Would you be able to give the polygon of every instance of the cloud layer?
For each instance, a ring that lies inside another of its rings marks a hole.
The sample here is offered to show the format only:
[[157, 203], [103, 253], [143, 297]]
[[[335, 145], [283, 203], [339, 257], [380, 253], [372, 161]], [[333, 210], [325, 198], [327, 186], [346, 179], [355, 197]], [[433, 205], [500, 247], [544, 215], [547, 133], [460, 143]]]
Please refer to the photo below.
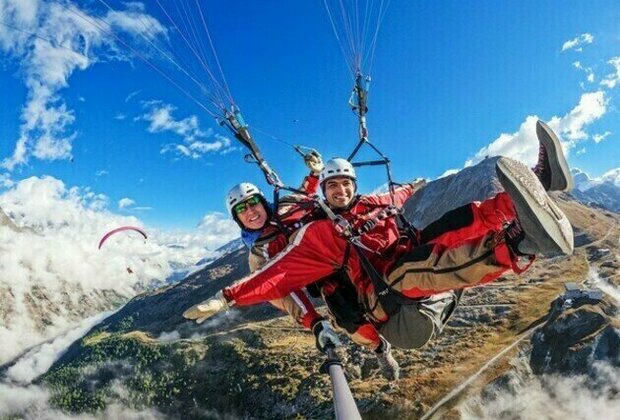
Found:
[[[613, 133], [608, 131], [601, 133], [589, 134], [587, 130], [589, 126], [598, 121], [609, 111], [613, 90], [620, 80], [620, 57], [616, 57], [607, 62], [613, 66], [613, 71], [607, 74], [600, 83], [601, 89], [590, 92], [583, 93], [580, 97], [578, 104], [565, 114], [560, 116], [554, 116], [546, 122], [560, 137], [565, 154], [569, 157], [572, 150], [576, 149], [576, 153], [581, 154], [586, 152], [582, 142], [590, 139], [598, 144]], [[538, 151], [538, 142], [535, 129], [536, 121], [542, 118], [534, 115], [526, 117], [516, 132], [510, 133], [503, 133], [488, 145], [482, 148], [465, 162], [466, 167], [477, 163], [486, 157], [499, 155], [508, 156], [525, 162], [531, 165], [535, 164]], [[580, 62], [575, 62], [574, 66], [580, 69], [585, 69], [588, 81], [594, 81], [593, 72], [588, 68], [584, 68]], [[454, 171], [450, 170], [443, 176]]]
[[[614, 92], [620, 81], [620, 57], [614, 57], [606, 61], [612, 69], [598, 82], [599, 89], [593, 91], [582, 93], [577, 104], [565, 114], [553, 116], [545, 122], [559, 135], [565, 153], [569, 158], [571, 153], [586, 154], [585, 142], [591, 140], [596, 144], [608, 138], [612, 133], [608, 131], [590, 134], [588, 130], [589, 126], [600, 120], [609, 112]], [[532, 165], [536, 163], [538, 152], [538, 142], [535, 128], [537, 120], [543, 119], [535, 115], [528, 115], [523, 121], [516, 132], [508, 133], [502, 133], [488, 145], [482, 148], [472, 156], [466, 160], [464, 167], [476, 164], [486, 157], [501, 155], [511, 157]], [[590, 33], [585, 33], [564, 43], [562, 47], [562, 51], [574, 50], [581, 51], [584, 44], [593, 44], [594, 38]], [[572, 66], [585, 72], [587, 82], [594, 83], [595, 77], [592, 67], [586, 66], [580, 61], [575, 61]], [[449, 169], [442, 176], [454, 173], [456, 169]], [[583, 81], [581, 87], [585, 86]]]
[[[563, 139], [562, 145], [566, 154], [569, 155], [571, 150], [576, 147], [578, 143], [589, 138], [586, 130], [587, 126], [598, 120], [608, 111], [608, 97], [605, 91], [599, 91], [586, 93], [582, 95], [579, 102], [573, 109], [563, 116], [554, 116], [548, 121], [548, 125]], [[488, 145], [479, 150], [475, 155], [467, 160], [464, 166], [470, 166], [482, 160], [487, 156], [496, 156], [500, 155], [507, 156], [523, 161], [531, 165], [535, 164], [538, 153], [538, 141], [536, 135], [536, 123], [540, 118], [536, 116], [528, 116], [515, 133], [503, 133]]]
[[150, 237], [145, 241], [141, 236], [126, 232], [110, 237], [100, 251], [96, 247], [104, 233], [118, 226], [129, 225], [144, 226], [137, 217], [121, 216], [110, 211], [108, 198], [87, 188], [69, 187], [53, 177], [33, 177], [17, 182], [0, 196], [0, 207], [20, 226], [27, 226], [32, 230], [19, 233], [0, 225], [0, 298], [3, 302], [0, 315], [0, 363], [6, 362], [27, 348], [59, 334], [74, 326], [83, 318], [108, 309], [148, 287], [160, 284], [173, 275], [191, 270], [197, 262], [212, 254], [213, 250], [239, 236], [239, 230], [235, 223], [226, 216], [218, 213], [206, 215], [199, 228], [189, 231], [161, 231], [144, 227]]
[[558, 419], [607, 419], [616, 418], [620, 410], [620, 400], [613, 397], [620, 385], [620, 376], [617, 368], [609, 364], [600, 363], [595, 365], [598, 377], [596, 381], [596, 386], [592, 386], [591, 380], [584, 376], [574, 376], [568, 377], [552, 375], [547, 375], [527, 381], [516, 381], [512, 384], [514, 389], [490, 390], [486, 393], [492, 398], [486, 398], [483, 402], [478, 399], [472, 399], [461, 408], [461, 415], [464, 420], [479, 419], [514, 418], [531, 419], [537, 418]]

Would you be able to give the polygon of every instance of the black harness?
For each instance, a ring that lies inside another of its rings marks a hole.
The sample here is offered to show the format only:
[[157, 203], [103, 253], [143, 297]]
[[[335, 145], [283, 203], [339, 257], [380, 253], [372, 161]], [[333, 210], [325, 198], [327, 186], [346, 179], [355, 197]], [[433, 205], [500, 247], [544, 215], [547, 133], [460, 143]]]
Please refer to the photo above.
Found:
[[379, 303], [389, 317], [398, 311], [400, 306], [417, 304], [419, 300], [405, 296], [391, 287], [383, 280], [382, 276], [376, 269], [369, 260], [364, 251], [375, 252], [365, 247], [361, 242], [361, 236], [372, 230], [376, 226], [378, 221], [386, 219], [390, 217], [398, 217], [402, 225], [400, 229], [406, 238], [413, 240], [417, 243], [418, 239], [418, 232], [405, 218], [401, 210], [392, 205], [386, 207], [371, 219], [367, 221], [358, 229], [354, 229], [348, 221], [340, 215], [336, 215], [323, 201], [318, 201], [318, 204], [335, 226], [337, 231], [347, 240], [348, 245], [345, 251], [345, 256], [342, 263], [342, 268], [347, 266], [351, 248], [353, 248], [360, 260], [362, 268], [370, 279], [377, 295], [377, 302], [371, 307], [365, 302], [366, 309], [370, 315], [374, 311]]

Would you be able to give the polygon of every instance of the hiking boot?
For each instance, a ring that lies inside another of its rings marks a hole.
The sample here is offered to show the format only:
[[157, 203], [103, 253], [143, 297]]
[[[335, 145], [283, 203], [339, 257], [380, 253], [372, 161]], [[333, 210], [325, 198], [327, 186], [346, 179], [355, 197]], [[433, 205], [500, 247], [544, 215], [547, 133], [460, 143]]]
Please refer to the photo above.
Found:
[[560, 253], [570, 255], [573, 251], [573, 230], [566, 216], [551, 199], [538, 179], [530, 169], [520, 162], [506, 157], [500, 157], [496, 164], [496, 169], [500, 182], [511, 199], [516, 211], [518, 221], [505, 231], [507, 236], [512, 235], [513, 239], [507, 238], [507, 244], [513, 247], [518, 254], [524, 255]]
[[390, 381], [398, 380], [400, 375], [400, 368], [397, 361], [394, 358], [391, 353], [391, 345], [384, 337], [380, 337], [381, 341], [380, 345], [375, 352], [379, 366], [379, 368], [383, 376]]
[[573, 187], [573, 180], [559, 140], [553, 131], [542, 121], [538, 121], [536, 125], [536, 132], [539, 142], [539, 152], [537, 165], [532, 169], [542, 184], [546, 191], [570, 191]]

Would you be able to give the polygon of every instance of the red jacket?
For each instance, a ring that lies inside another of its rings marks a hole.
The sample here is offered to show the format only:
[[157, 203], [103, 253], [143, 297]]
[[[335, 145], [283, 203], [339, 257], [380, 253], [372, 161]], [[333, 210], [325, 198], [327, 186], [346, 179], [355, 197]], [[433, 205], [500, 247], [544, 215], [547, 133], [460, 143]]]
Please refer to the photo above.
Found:
[[284, 249], [288, 243], [289, 236], [305, 224], [316, 218], [315, 211], [310, 195], [314, 195], [318, 191], [319, 185], [319, 181], [317, 176], [310, 174], [304, 178], [303, 182], [299, 190], [305, 194], [296, 193], [290, 194], [280, 198], [276, 204], [276, 208], [277, 216], [284, 230], [279, 227], [275, 220], [271, 220], [262, 230], [260, 236], [251, 246], [249, 259], [250, 271], [252, 272], [264, 265], [265, 263]]
[[349, 208], [338, 213], [343, 217], [351, 224], [354, 229], [360, 229], [368, 220], [375, 220], [376, 224], [373, 228], [361, 236], [361, 240], [362, 244], [378, 256], [388, 256], [390, 251], [398, 241], [400, 235], [396, 219], [394, 216], [381, 219], [376, 218], [377, 214], [392, 204], [397, 208], [401, 208], [405, 202], [413, 193], [413, 188], [409, 183], [395, 189], [392, 203], [392, 196], [388, 193], [377, 195], [362, 195], [357, 197], [350, 206]]
[[[312, 206], [307, 205], [312, 201], [307, 195], [295, 193], [282, 197], [277, 204], [277, 212], [282, 225], [285, 229], [286, 233], [281, 230], [274, 221], [270, 221], [262, 231], [260, 236], [253, 244], [250, 250], [248, 262], [250, 267], [250, 272], [254, 272], [262, 267], [268, 261], [281, 252], [288, 244], [288, 232], [293, 232], [303, 225], [310, 216]], [[270, 302], [275, 306], [291, 315], [297, 322], [305, 327], [309, 328], [323, 317], [317, 313], [305, 291], [300, 289], [292, 291], [290, 295]], [[308, 194], [315, 194], [318, 189], [319, 183], [318, 177], [311, 174], [306, 176], [299, 190]]]
[[[250, 305], [281, 297], [291, 292], [332, 274], [342, 266], [347, 252], [348, 244], [336, 231], [331, 221], [323, 220], [306, 225], [296, 233], [291, 242], [281, 253], [266, 264], [263, 268], [232, 286], [224, 289], [224, 294], [228, 300], [238, 305]], [[367, 255], [379, 270], [389, 261], [390, 251], [394, 249], [399, 239], [399, 231], [394, 215], [378, 222], [372, 229], [362, 236], [362, 244], [371, 250]], [[373, 220], [377, 213], [391, 204], [390, 194], [360, 196], [356, 198], [350, 208], [339, 213], [356, 228], [363, 226], [368, 220]], [[359, 297], [368, 300], [364, 295], [374, 292], [368, 278], [359, 265], [359, 258], [351, 251], [347, 265], [349, 277], [356, 287]], [[400, 208], [413, 192], [413, 188], [410, 184], [396, 189], [394, 196], [394, 205]]]

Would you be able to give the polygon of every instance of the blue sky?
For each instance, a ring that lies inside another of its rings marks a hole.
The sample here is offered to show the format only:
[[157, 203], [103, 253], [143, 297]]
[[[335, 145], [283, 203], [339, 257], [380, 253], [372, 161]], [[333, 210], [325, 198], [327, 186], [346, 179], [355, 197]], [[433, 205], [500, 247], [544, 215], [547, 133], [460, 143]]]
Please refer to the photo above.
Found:
[[[597, 177], [618, 166], [620, 125], [617, 88], [620, 65], [620, 4], [614, 1], [487, 2], [476, 5], [459, 1], [431, 2], [392, 0], [379, 34], [373, 68], [368, 120], [371, 141], [392, 159], [395, 179], [404, 181], [419, 177], [433, 178], [490, 154], [504, 153], [530, 162], [535, 156], [534, 117], [548, 121], [563, 137], [571, 165]], [[0, 184], [7, 190], [26, 177], [47, 175], [107, 197], [111, 211], [135, 216], [150, 225], [165, 228], [192, 228], [208, 214], [225, 211], [223, 197], [232, 184], [249, 179], [269, 191], [256, 167], [243, 162], [244, 149], [205, 112], [112, 38], [66, 10], [65, 2], [0, 0], [0, 93]], [[356, 121], [347, 104], [352, 81], [321, 1], [286, 1], [236, 2], [213, 0], [203, 8], [231, 93], [251, 126], [295, 144], [315, 147], [326, 157], [347, 155], [356, 143]], [[87, 16], [108, 19], [136, 49], [145, 50], [137, 37], [136, 13], [162, 31], [171, 30], [155, 0], [128, 3], [110, 1], [117, 13], [112, 15], [98, 0], [70, 2]], [[286, 183], [297, 184], [306, 171], [300, 158], [290, 147], [254, 131], [255, 137], [268, 161]], [[380, 170], [362, 170], [360, 188], [368, 192], [386, 181]], [[194, 156], [179, 155], [171, 145], [188, 145], [199, 140], [203, 146]], [[189, 86], [178, 71], [153, 56], [152, 61], [185, 86]], [[84, 51], [84, 44], [90, 46], [85, 57], [71, 50]], [[188, 50], [180, 41], [173, 47]]]

